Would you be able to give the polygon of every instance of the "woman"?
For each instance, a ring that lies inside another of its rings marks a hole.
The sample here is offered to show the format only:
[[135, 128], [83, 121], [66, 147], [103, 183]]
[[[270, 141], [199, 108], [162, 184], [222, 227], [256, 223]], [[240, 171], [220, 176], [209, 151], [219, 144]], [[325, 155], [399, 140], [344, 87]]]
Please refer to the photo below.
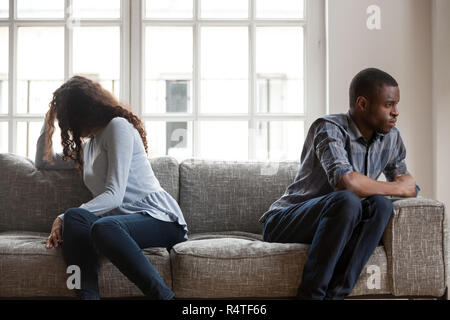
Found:
[[[81, 289], [77, 290], [77, 295], [82, 299], [99, 299], [97, 260], [100, 253], [105, 256], [147, 296], [154, 299], [172, 299], [174, 295], [142, 252], [141, 248], [156, 247], [166, 247], [168, 250], [177, 243], [187, 240], [187, 227], [182, 213], [177, 203], [160, 185], [153, 172], [147, 157], [146, 133], [140, 119], [117, 101], [112, 95], [97, 83], [76, 75], [55, 91], [37, 144], [36, 167], [42, 169], [60, 169], [77, 168], [85, 184], [93, 195], [93, 199], [77, 208], [71, 208], [56, 218], [46, 244], [47, 248], [57, 247], [62, 243], [63, 256], [67, 265], [78, 265], [81, 271]], [[55, 118], [61, 130], [61, 141], [63, 148], [63, 154], [53, 153], [52, 140]]]

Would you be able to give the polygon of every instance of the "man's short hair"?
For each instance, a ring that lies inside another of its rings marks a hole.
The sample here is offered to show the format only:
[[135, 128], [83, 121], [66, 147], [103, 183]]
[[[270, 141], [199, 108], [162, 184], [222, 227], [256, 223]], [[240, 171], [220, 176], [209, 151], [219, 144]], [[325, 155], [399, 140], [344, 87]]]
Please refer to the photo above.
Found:
[[398, 83], [392, 76], [385, 72], [381, 70], [374, 68], [369, 68], [361, 71], [355, 76], [351, 82], [349, 93], [350, 99], [350, 108], [353, 109], [356, 105], [356, 101], [358, 97], [362, 96], [372, 101], [376, 96], [380, 88], [384, 85], [398, 87]]

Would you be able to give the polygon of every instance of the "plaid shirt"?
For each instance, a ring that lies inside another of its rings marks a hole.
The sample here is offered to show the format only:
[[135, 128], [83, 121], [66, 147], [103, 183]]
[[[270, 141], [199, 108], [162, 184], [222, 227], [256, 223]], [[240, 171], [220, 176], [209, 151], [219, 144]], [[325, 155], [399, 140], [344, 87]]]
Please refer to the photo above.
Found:
[[335, 187], [343, 176], [351, 172], [358, 172], [376, 180], [383, 172], [388, 182], [393, 180], [397, 174], [408, 174], [405, 161], [406, 150], [397, 127], [393, 127], [388, 134], [375, 133], [371, 141], [367, 142], [351, 118], [349, 113], [324, 116], [315, 121], [311, 126], [305, 141], [301, 157], [300, 168], [292, 184], [288, 186], [283, 196], [272, 204], [259, 220], [262, 224], [270, 215], [283, 208], [336, 191]]

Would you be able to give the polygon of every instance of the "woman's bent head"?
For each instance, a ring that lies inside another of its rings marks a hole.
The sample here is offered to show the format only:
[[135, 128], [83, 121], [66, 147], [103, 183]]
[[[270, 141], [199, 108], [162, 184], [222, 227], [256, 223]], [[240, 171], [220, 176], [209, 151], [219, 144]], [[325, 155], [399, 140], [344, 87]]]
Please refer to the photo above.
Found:
[[46, 140], [45, 161], [51, 161], [52, 157], [52, 138], [54, 130], [54, 123], [57, 119], [61, 133], [61, 141], [63, 148], [64, 160], [71, 159], [77, 163], [78, 170], [81, 174], [83, 168], [82, 147], [82, 139], [90, 136], [94, 129], [105, 127], [114, 117], [122, 117], [128, 120], [138, 131], [142, 139], [146, 151], [148, 154], [148, 149], [145, 130], [142, 121], [124, 105], [119, 102], [110, 92], [106, 90], [98, 83], [84, 77], [78, 76], [74, 76], [66, 82], [54, 92], [49, 111], [46, 118], [46, 124], [48, 129], [46, 135]]

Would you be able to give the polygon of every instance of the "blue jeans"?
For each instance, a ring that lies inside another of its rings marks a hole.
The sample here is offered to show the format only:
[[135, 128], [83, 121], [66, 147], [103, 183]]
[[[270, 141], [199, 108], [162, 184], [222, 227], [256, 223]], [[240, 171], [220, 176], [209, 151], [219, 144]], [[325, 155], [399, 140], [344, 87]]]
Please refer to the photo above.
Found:
[[152, 299], [170, 299], [175, 295], [166, 285], [154, 267], [140, 249], [151, 247], [164, 247], [170, 250], [175, 244], [185, 241], [184, 237], [185, 233], [183, 227], [174, 222], [165, 222], [154, 218], [149, 215], [140, 213], [105, 217], [101, 218], [84, 209], [78, 208], [71, 208], [65, 212], [62, 229], [63, 242], [62, 247], [64, 259], [67, 265], [76, 265], [80, 267], [81, 275], [81, 289], [75, 289], [79, 298], [84, 299], [99, 299], [98, 276], [98, 258], [100, 254], [106, 257], [131, 281], [147, 296]]
[[300, 243], [311, 244], [303, 271], [302, 280], [298, 290], [298, 298], [303, 299], [325, 300], [330, 299], [340, 300], [352, 292], [362, 270], [378, 244], [393, 212], [392, 202], [383, 196], [375, 195], [362, 200], [352, 192], [344, 190], [331, 193], [327, 195], [315, 198], [287, 207], [272, 215], [266, 220], [263, 233], [263, 239], [269, 242], [292, 243]]

